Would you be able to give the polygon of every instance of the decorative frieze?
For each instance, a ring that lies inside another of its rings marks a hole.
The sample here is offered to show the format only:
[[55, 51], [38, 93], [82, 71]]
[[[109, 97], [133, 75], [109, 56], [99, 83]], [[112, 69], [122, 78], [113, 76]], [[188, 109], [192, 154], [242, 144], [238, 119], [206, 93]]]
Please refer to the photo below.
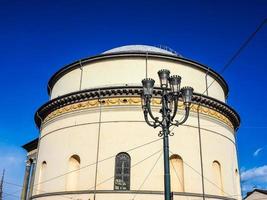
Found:
[[[95, 108], [99, 107], [100, 101], [103, 107], [122, 106], [141, 106], [141, 100], [140, 96], [142, 89], [141, 87], [124, 87], [105, 88], [86, 90], [68, 94], [57, 98], [52, 100], [41, 107], [36, 113], [35, 118], [36, 124], [40, 127], [41, 124], [46, 122], [58, 116], [68, 113], [80, 110]], [[240, 121], [238, 114], [234, 110], [224, 103], [210, 97], [201, 95], [195, 93], [193, 97], [193, 102], [191, 106], [191, 112], [197, 112], [198, 108], [200, 113], [209, 116], [218, 120], [226, 124], [230, 127], [234, 129], [238, 128]], [[156, 89], [154, 93], [154, 97], [152, 100], [152, 106], [159, 106], [160, 102], [161, 90]], [[182, 109], [183, 104], [181, 102], [178, 107]]]
[[[124, 97], [122, 98], [107, 98], [99, 100], [90, 100], [72, 104], [70, 105], [65, 106], [56, 110], [52, 112], [44, 119], [43, 123], [62, 115], [68, 113], [92, 108], [96, 108], [100, 106], [101, 102], [101, 106], [105, 107], [116, 106], [140, 106], [141, 109], [141, 98], [136, 97], [130, 98], [132, 97]], [[217, 111], [206, 107], [204, 106], [200, 106], [198, 111], [202, 114], [212, 117], [226, 124], [233, 129], [234, 127], [230, 120], [225, 116]], [[153, 100], [152, 98], [152, 105], [155, 106], [160, 106], [160, 99], [158, 99], [154, 98]], [[191, 111], [193, 112], [197, 112], [198, 108], [198, 104], [192, 104], [191, 107]], [[183, 110], [183, 106], [182, 102], [177, 106], [182, 110]]]

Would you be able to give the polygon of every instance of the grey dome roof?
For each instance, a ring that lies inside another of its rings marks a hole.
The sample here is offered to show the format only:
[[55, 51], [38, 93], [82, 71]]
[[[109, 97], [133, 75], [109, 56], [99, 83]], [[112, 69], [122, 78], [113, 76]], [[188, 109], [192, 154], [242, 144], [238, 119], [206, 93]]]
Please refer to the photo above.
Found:
[[111, 49], [104, 52], [101, 54], [119, 53], [131, 52], [152, 53], [157, 53], [170, 55], [177, 56], [178, 56], [182, 57], [174, 51], [169, 48], [166, 47], [162, 48], [153, 46], [145, 45], [125, 45], [127, 46], [123, 46]]

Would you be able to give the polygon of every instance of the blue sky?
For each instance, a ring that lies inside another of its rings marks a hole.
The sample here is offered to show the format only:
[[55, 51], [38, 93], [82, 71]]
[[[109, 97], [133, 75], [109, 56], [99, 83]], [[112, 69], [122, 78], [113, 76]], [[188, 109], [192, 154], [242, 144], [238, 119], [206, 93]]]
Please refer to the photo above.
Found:
[[[0, 170], [6, 168], [6, 181], [22, 185], [24, 169], [25, 152], [20, 148], [21, 145], [37, 137], [39, 133], [33, 121], [33, 116], [37, 108], [47, 101], [46, 85], [51, 75], [64, 65], [78, 59], [98, 54], [105, 50], [122, 45], [133, 44], [166, 45], [177, 51], [185, 57], [198, 61], [211, 67], [219, 73], [225, 64], [245, 40], [267, 16], [267, 1], [263, 0], [243, 1], [187, 1], [155, 1], [150, 0], [120, 1], [86, 1], [76, 0], [54, 1], [28, 1], [0, 0], [0, 19], [1, 29], [0, 33], [1, 89], [0, 105], [3, 107], [0, 116]], [[261, 188], [267, 188], [267, 120], [266, 116], [267, 108], [267, 95], [265, 91], [267, 78], [266, 73], [267, 61], [266, 57], [267, 47], [267, 23], [261, 30], [254, 39], [234, 62], [222, 75], [228, 83], [230, 88], [228, 103], [238, 111], [242, 119], [242, 123], [238, 133], [238, 141], [239, 163], [242, 174], [244, 193], [255, 186]], [[6, 184], [4, 191], [18, 195], [21, 188]], [[16, 199], [9, 195], [6, 199]]]

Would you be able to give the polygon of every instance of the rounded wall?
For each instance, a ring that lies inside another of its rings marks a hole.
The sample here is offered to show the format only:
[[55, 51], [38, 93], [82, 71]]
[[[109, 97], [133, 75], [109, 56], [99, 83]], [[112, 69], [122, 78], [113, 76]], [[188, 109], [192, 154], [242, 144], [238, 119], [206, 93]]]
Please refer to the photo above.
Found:
[[[141, 81], [146, 75], [146, 57], [133, 57], [129, 56], [121, 57], [115, 57], [104, 59], [99, 59], [89, 63], [79, 64], [78, 68], [73, 69], [62, 76], [56, 81], [51, 91], [51, 99], [73, 92], [87, 89], [108, 87], [115, 86], [141, 86]], [[156, 80], [156, 86], [160, 85], [159, 84], [157, 73], [160, 69], [169, 69], [173, 75], [176, 74], [181, 76], [182, 78], [181, 86], [189, 86], [193, 87], [196, 93], [204, 94], [219, 100], [225, 103], [225, 92], [222, 85], [214, 77], [215, 72], [209, 72], [207, 76], [205, 71], [195, 64], [181, 59], [179, 60], [149, 56], [147, 62], [147, 76]], [[206, 88], [210, 85], [210, 88]]]
[[[235, 131], [240, 122], [238, 114], [224, 103], [228, 90], [227, 85], [221, 77], [212, 70], [207, 73], [208, 68], [190, 60], [171, 55], [138, 53], [116, 53], [102, 55], [85, 59], [67, 66], [55, 74], [49, 82], [49, 92], [51, 96], [51, 100], [42, 106], [35, 115], [36, 124], [41, 130], [35, 179], [34, 184], [33, 199], [57, 199], [61, 197], [75, 199], [102, 199], [150, 199], [162, 199], [164, 194], [162, 142], [162, 138], [158, 137], [159, 129], [153, 129], [146, 124], [141, 107], [141, 100], [140, 95], [142, 91], [141, 80], [147, 76], [156, 80], [155, 87], [159, 86], [157, 72], [161, 69], [169, 69], [172, 75], [178, 74], [182, 77], [181, 87], [190, 86], [194, 88], [194, 93], [189, 117], [186, 123], [171, 130], [175, 134], [170, 137], [170, 158], [178, 158], [172, 162], [176, 166], [171, 170], [172, 188], [175, 199], [202, 198], [202, 180], [205, 188], [205, 198], [212, 199], [240, 199], [240, 191], [239, 178], [237, 174], [238, 166], [235, 145]], [[159, 88], [155, 88], [152, 100], [152, 110], [159, 113], [161, 92]], [[116, 171], [125, 167], [126, 179], [121, 178], [118, 183], [123, 185], [124, 190], [117, 190]], [[131, 157], [120, 166], [116, 165], [117, 156], [124, 153]], [[176, 119], [180, 119], [184, 113], [184, 107], [181, 101]]]
[[[95, 171], [97, 174], [97, 185], [96, 187], [98, 199], [130, 199], [137, 195], [139, 199], [162, 199], [163, 183], [163, 171], [162, 140], [157, 136], [160, 129], [151, 129], [144, 121], [141, 106], [139, 101], [138, 105], [109, 105], [96, 103], [94, 107], [73, 111], [69, 110], [67, 112], [49, 119], [42, 126], [36, 174], [35, 179], [35, 197], [37, 198], [43, 194], [62, 192], [69, 197], [75, 196], [80, 199], [85, 199], [92, 198], [90, 191], [94, 191], [95, 179]], [[236, 182], [233, 178], [237, 167], [237, 162], [235, 150], [234, 130], [222, 121], [204, 113], [200, 115], [203, 161], [203, 165], [205, 181], [205, 190], [207, 195], [222, 195], [230, 198], [238, 193], [234, 190]], [[184, 181], [184, 191], [187, 195], [192, 196], [192, 194], [201, 195], [202, 190], [201, 179], [201, 170], [199, 150], [199, 143], [198, 122], [196, 113], [192, 107], [191, 115], [185, 125], [173, 129], [174, 136], [170, 137], [170, 155], [177, 154], [183, 159]], [[114, 191], [114, 180], [115, 156], [121, 152], [127, 152], [131, 157], [130, 191], [125, 191], [123, 195], [118, 191]], [[80, 158], [80, 166], [77, 189], [71, 194], [65, 192], [67, 191], [66, 185], [68, 169], [68, 161], [72, 155], [78, 155]], [[214, 160], [219, 161], [221, 165], [222, 171], [223, 189], [213, 184], [214, 178], [212, 168], [212, 164]], [[40, 166], [43, 161], [47, 162], [45, 180], [39, 180]], [[174, 199], [186, 198], [184, 193], [175, 193]], [[87, 195], [79, 194], [79, 191], [88, 191]], [[98, 164], [96, 171], [97, 151], [99, 151]], [[176, 118], [179, 119], [183, 114], [181, 110]], [[153, 110], [158, 111], [159, 107], [154, 105]], [[52, 196], [48, 199], [58, 198]], [[99, 150], [96, 149], [99, 142]], [[134, 193], [134, 191], [139, 191], [139, 193]]]

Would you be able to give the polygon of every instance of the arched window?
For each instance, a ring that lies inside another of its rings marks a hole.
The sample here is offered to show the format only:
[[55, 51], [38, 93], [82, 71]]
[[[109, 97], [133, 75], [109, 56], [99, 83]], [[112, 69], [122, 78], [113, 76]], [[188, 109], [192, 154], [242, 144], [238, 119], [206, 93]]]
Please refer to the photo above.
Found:
[[130, 190], [130, 175], [131, 159], [129, 155], [129, 154], [122, 152], [124, 153], [121, 153], [117, 154], [115, 161], [115, 173], [114, 186], [114, 190]]
[[212, 165], [213, 169], [214, 183], [216, 186], [213, 186], [217, 188], [214, 190], [218, 191], [216, 193], [220, 195], [223, 195], [224, 194], [223, 189], [222, 175], [221, 170], [221, 166], [219, 162], [218, 161], [214, 161]]
[[78, 155], [74, 155], [70, 157], [68, 163], [68, 171], [69, 173], [67, 174], [66, 187], [67, 190], [76, 190], [77, 188], [79, 177], [80, 161], [80, 157]]
[[47, 162], [45, 161], [43, 161], [40, 167], [39, 178], [38, 182], [37, 193], [42, 193], [44, 189], [45, 182], [43, 182], [47, 179], [46, 174], [47, 166]]
[[175, 154], [170, 157], [170, 166], [171, 184], [171, 188], [173, 192], [184, 192], [184, 176], [183, 161], [181, 157], [179, 155]]

